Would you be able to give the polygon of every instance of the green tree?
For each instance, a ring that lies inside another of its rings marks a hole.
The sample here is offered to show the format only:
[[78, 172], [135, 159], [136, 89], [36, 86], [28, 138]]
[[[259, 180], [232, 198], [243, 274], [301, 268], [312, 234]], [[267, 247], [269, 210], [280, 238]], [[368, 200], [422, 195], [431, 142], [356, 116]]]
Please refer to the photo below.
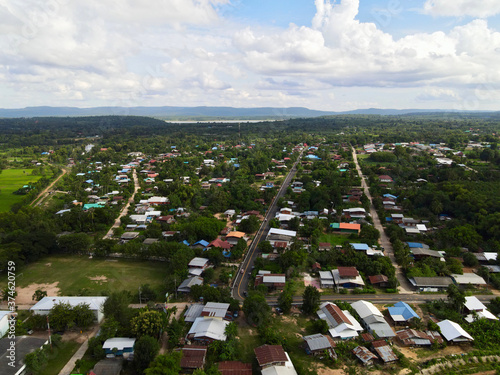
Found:
[[245, 300], [243, 304], [243, 309], [247, 322], [252, 325], [256, 326], [265, 325], [269, 321], [271, 313], [271, 309], [267, 302], [265, 297], [263, 294], [256, 292], [250, 292]]
[[278, 305], [286, 315], [287, 314], [291, 311], [293, 301], [294, 289], [291, 282], [287, 282], [284, 289], [283, 290], [278, 297]]
[[47, 291], [45, 291], [41, 289], [37, 289], [33, 295], [32, 298], [32, 300], [40, 301], [42, 298], [47, 296]]
[[149, 365], [151, 366], [144, 371], [144, 375], [178, 375], [181, 370], [180, 364], [181, 354], [180, 352], [172, 352], [172, 353], [160, 355], [155, 358], [155, 360]]
[[131, 298], [130, 294], [126, 291], [112, 292], [103, 305], [103, 313], [107, 319], [112, 318], [117, 322], [123, 327], [129, 326], [132, 315], [133, 310], [128, 306], [131, 302]]
[[245, 219], [240, 222], [239, 229], [240, 230], [248, 234], [256, 232], [259, 229], [260, 223], [258, 219], [255, 215], [250, 215], [248, 219]]
[[150, 364], [159, 352], [160, 347], [158, 342], [155, 338], [146, 335], [139, 338], [135, 344], [134, 351], [134, 366], [139, 373], [143, 373], [143, 372]]
[[73, 312], [76, 326], [82, 329], [86, 329], [94, 322], [95, 316], [93, 312], [90, 308], [89, 304], [83, 303], [73, 307]]
[[164, 328], [165, 324], [164, 320], [161, 313], [157, 311], [153, 310], [145, 310], [140, 312], [137, 316], [133, 318], [131, 322], [132, 332], [139, 337], [142, 337], [143, 335], [147, 335], [158, 338], [161, 334]]
[[59, 237], [58, 242], [59, 247], [65, 252], [75, 254], [87, 253], [91, 243], [91, 239], [87, 234], [83, 233], [77, 233], [73, 234], [63, 235]]
[[54, 331], [63, 331], [73, 326], [75, 322], [75, 316], [74, 311], [70, 304], [61, 302], [54, 305], [50, 311], [49, 316], [50, 324]]
[[451, 308], [460, 313], [462, 313], [466, 301], [465, 297], [465, 293], [460, 290], [455, 284], [450, 284], [447, 289], [447, 292], [448, 302]]
[[310, 285], [305, 288], [303, 295], [303, 301], [302, 310], [303, 310], [305, 314], [312, 314], [316, 312], [319, 306], [320, 302], [320, 292], [315, 287]]

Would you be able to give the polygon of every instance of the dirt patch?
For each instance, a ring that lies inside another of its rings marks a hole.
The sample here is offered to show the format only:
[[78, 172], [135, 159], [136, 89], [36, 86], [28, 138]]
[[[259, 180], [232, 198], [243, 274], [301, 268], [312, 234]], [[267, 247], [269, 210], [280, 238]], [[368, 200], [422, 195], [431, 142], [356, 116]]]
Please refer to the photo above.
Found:
[[37, 301], [32, 300], [32, 297], [36, 290], [40, 289], [46, 291], [48, 296], [57, 296], [60, 290], [58, 286], [59, 282], [55, 282], [51, 284], [32, 284], [24, 288], [17, 288], [16, 304], [21, 305], [34, 305]]
[[50, 262], [45, 264], [45, 265], [49, 267], [53, 264]]
[[448, 355], [461, 355], [468, 352], [472, 350], [472, 348], [467, 346], [461, 347], [463, 346], [456, 346], [450, 345], [445, 348], [438, 351], [434, 353], [434, 352], [425, 358], [425, 360], [427, 360], [435, 358], [440, 358], [444, 357]]
[[94, 277], [87, 277], [91, 280], [94, 281], [98, 284], [101, 285], [106, 282], [108, 281], [106, 276], [96, 276]]
[[406, 357], [413, 360], [417, 360], [418, 358], [418, 356], [416, 352], [410, 348], [404, 347], [398, 347], [398, 350]]
[[324, 367], [317, 367], [316, 369], [316, 373], [319, 375], [344, 375], [348, 373], [345, 370], [341, 369], [332, 369]]

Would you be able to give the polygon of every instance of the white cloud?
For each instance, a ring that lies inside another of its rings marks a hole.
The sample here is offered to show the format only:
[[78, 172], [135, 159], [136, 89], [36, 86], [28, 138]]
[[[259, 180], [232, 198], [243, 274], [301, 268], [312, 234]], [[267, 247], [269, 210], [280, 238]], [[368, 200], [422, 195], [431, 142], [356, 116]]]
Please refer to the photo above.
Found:
[[482, 18], [486, 18], [500, 13], [500, 2], [497, 0], [427, 0], [424, 6], [424, 13], [436, 16], [451, 16], [456, 17], [469, 16]]
[[446, 89], [430, 88], [432, 89], [427, 89], [422, 93], [417, 96], [417, 100], [426, 101], [447, 101], [459, 99], [459, 96], [454, 90]]

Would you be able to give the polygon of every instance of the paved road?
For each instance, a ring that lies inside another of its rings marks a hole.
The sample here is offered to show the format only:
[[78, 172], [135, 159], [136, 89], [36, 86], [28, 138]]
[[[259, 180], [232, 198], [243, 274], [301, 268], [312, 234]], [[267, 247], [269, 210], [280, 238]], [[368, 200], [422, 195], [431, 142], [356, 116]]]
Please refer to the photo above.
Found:
[[[351, 303], [360, 300], [365, 300], [370, 301], [375, 304], [390, 304], [402, 301], [409, 303], [420, 304], [434, 300], [447, 299], [447, 294], [419, 294], [415, 293], [413, 294], [360, 294], [356, 295], [352, 294], [342, 295], [344, 294], [325, 295], [321, 295], [321, 302], [333, 301], [338, 300]], [[488, 302], [496, 297], [496, 295], [475, 295], [481, 302]], [[267, 297], [266, 299], [269, 305], [277, 305], [277, 297]], [[302, 305], [302, 296], [295, 296], [293, 300], [293, 305]]]
[[399, 293], [404, 294], [413, 293], [413, 288], [397, 263], [394, 254], [392, 244], [385, 232], [373, 203], [372, 197], [369, 191], [368, 186], [360, 168], [355, 149], [351, 145], [353, 158], [359, 175], [361, 178], [361, 182], [364, 193], [370, 201], [370, 214], [374, 222], [374, 226], [380, 233], [379, 244], [385, 249], [385, 253], [390, 259], [396, 270], [396, 276], [399, 283]]
[[91, 338], [95, 336], [95, 335], [99, 330], [100, 326], [98, 325], [87, 335], [87, 339], [80, 347], [66, 364], [63, 368], [59, 373], [59, 375], [68, 375], [72, 374], [72, 371], [75, 366], [77, 360], [81, 359], [84, 355], [88, 348], [88, 342], [89, 338]]
[[121, 218], [127, 215], [130, 204], [135, 201], [134, 200], [135, 196], [138, 191], [140, 187], [135, 169], [133, 169], [134, 191], [133, 195], [130, 197], [127, 203], [122, 209], [119, 215], [112, 226], [103, 238], [104, 239], [110, 239], [113, 237], [114, 233], [114, 229], [119, 227], [121, 223]]
[[264, 239], [269, 230], [269, 221], [275, 217], [277, 210], [277, 201], [284, 196], [285, 192], [296, 173], [297, 169], [296, 169], [298, 162], [300, 162], [303, 153], [303, 149], [283, 182], [281, 187], [268, 209], [265, 218], [256, 234], [240, 267], [232, 285], [232, 293], [234, 298], [243, 301], [245, 292], [247, 291], [250, 276], [255, 259], [257, 258], [259, 253], [257, 247], [260, 242]]

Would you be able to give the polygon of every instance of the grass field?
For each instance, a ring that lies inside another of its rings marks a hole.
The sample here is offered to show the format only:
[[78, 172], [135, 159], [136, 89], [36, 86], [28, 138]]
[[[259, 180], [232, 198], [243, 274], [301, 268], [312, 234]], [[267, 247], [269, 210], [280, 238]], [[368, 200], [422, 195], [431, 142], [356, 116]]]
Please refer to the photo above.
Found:
[[44, 369], [39, 372], [39, 375], [58, 375], [62, 369], [71, 358], [81, 345], [76, 342], [70, 341], [68, 342], [63, 342], [60, 347], [50, 354], [47, 364]]
[[322, 242], [331, 244], [334, 246], [339, 245], [343, 245], [344, 242], [347, 241], [351, 243], [357, 243], [361, 242], [359, 239], [355, 238], [356, 239], [351, 239], [349, 234], [344, 235], [336, 234], [325, 234], [325, 233], [320, 236], [319, 241], [321, 244]]
[[13, 204], [21, 201], [24, 196], [11, 194], [15, 191], [31, 182], [33, 183], [37, 181], [43, 176], [39, 175], [35, 176], [30, 175], [33, 169], [5, 169], [0, 174], [0, 212], [8, 211]]
[[[77, 295], [83, 288], [88, 289], [91, 294], [100, 295], [102, 291], [111, 291], [128, 290], [135, 294], [141, 284], [149, 284], [153, 288], [161, 286], [165, 277], [164, 264], [159, 262], [95, 259], [79, 256], [50, 256], [38, 262], [28, 265], [17, 271], [18, 275], [16, 282], [17, 288], [25, 288], [32, 284], [48, 284], [59, 282], [58, 286], [60, 295]], [[2, 286], [7, 281], [2, 277]]]

